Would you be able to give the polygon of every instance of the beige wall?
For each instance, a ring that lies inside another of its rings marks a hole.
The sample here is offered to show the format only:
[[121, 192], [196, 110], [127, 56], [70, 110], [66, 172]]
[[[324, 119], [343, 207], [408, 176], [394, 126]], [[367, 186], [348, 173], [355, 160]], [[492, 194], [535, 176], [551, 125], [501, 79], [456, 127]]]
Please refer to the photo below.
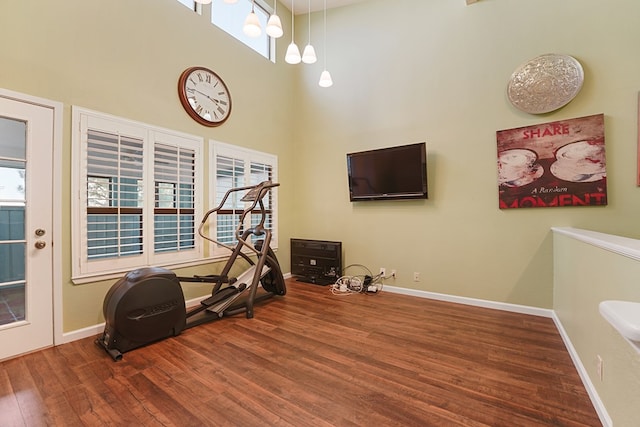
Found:
[[[215, 140], [276, 154], [279, 158], [279, 179], [283, 184], [279, 190], [281, 257], [288, 259], [288, 241], [292, 233], [292, 163], [290, 119], [293, 113], [293, 78], [296, 71], [283, 63], [273, 64], [209, 23], [209, 5], [200, 17], [174, 0], [52, 1], [28, 0], [6, 0], [0, 4], [0, 87], [61, 102], [64, 106], [63, 164], [63, 232], [60, 238], [63, 251], [63, 330], [67, 332], [102, 323], [102, 301], [113, 280], [75, 286], [71, 281], [70, 171], [71, 167], [71, 106], [75, 105], [118, 116]], [[226, 82], [231, 92], [233, 104], [231, 118], [220, 128], [205, 128], [188, 117], [177, 98], [177, 81], [182, 70], [195, 65], [207, 66], [217, 72]], [[286, 9], [280, 11], [284, 25], [291, 20]], [[206, 266], [205, 272], [219, 272], [219, 266]], [[277, 44], [281, 52], [286, 48], [284, 39]]]
[[[635, 21], [640, 5], [635, 1], [543, 0], [532, 2], [484, 0], [467, 7], [463, 0], [372, 0], [328, 11], [327, 64], [336, 84], [328, 90], [316, 86], [323, 62], [322, 12], [312, 14], [312, 39], [321, 58], [316, 65], [271, 64], [210, 25], [207, 16], [197, 16], [173, 0], [151, 0], [96, 2], [80, 0], [53, 2], [27, 0], [3, 2], [0, 25], [0, 87], [64, 102], [65, 110], [64, 154], [64, 217], [69, 219], [70, 105], [75, 105], [277, 154], [280, 162], [280, 259], [288, 272], [288, 238], [295, 237], [342, 240], [347, 264], [360, 263], [375, 271], [381, 266], [398, 270], [397, 286], [546, 308], [552, 307], [552, 241], [549, 227], [569, 225], [637, 237], [636, 215], [640, 202], [635, 184], [636, 164], [636, 109], [640, 60], [634, 54], [640, 30]], [[608, 207], [498, 210], [496, 181], [496, 130], [600, 113], [605, 114], [609, 196]], [[345, 158], [347, 152], [419, 141], [428, 142], [430, 200], [350, 204], [348, 199]], [[548, 52], [572, 54], [585, 66], [585, 85], [576, 99], [559, 111], [541, 116], [528, 115], [513, 108], [506, 99], [506, 84], [513, 69], [530, 58]], [[176, 95], [176, 78], [185, 67], [199, 64], [211, 67], [222, 76], [231, 88], [234, 104], [232, 118], [220, 128], [206, 129], [192, 121], [182, 110]], [[93, 285], [70, 284], [70, 221], [63, 223], [65, 332], [99, 322], [102, 297], [110, 282]], [[306, 43], [306, 16], [298, 16], [297, 44]], [[281, 55], [289, 41], [286, 35], [277, 43]], [[412, 282], [412, 272], [421, 272], [422, 281]], [[282, 22], [287, 25], [286, 9], [281, 7]]]
[[[572, 226], [632, 237], [640, 236], [637, 220], [640, 203], [636, 181], [637, 96], [640, 85], [640, 58], [638, 54], [640, 3], [633, 0], [540, 0], [534, 1], [482, 0], [468, 7], [463, 0], [371, 0], [328, 12], [327, 64], [335, 83], [331, 89], [321, 89], [316, 84], [323, 65], [322, 13], [312, 14], [312, 39], [321, 60], [315, 65], [289, 66], [280, 59], [289, 41], [286, 8], [279, 7], [286, 34], [278, 43], [280, 58], [274, 66], [208, 23], [208, 5], [203, 16], [195, 15], [174, 0], [51, 1], [5, 0], [0, 6], [0, 87], [64, 103], [63, 194], [63, 259], [64, 331], [72, 331], [102, 322], [102, 299], [112, 281], [81, 285], [71, 284], [70, 230], [70, 108], [75, 105], [279, 155], [280, 257], [285, 272], [289, 270], [288, 239], [293, 237], [341, 240], [345, 251], [345, 264], [364, 264], [375, 272], [381, 266], [399, 271], [395, 286], [546, 308], [553, 308], [553, 275], [552, 226]], [[605, 114], [609, 206], [603, 207], [525, 209], [500, 211], [497, 206], [496, 130], [600, 113]], [[427, 141], [430, 197], [427, 201], [352, 203], [348, 201], [345, 153], [420, 141]], [[559, 111], [541, 116], [528, 115], [509, 105], [505, 86], [514, 69], [527, 60], [544, 53], [566, 53], [580, 60], [585, 70], [585, 85], [575, 100]], [[220, 128], [208, 129], [196, 124], [182, 110], [175, 91], [179, 72], [192, 65], [207, 65], [226, 79], [234, 101], [232, 118]], [[611, 383], [598, 386], [615, 413], [617, 404], [607, 394], [623, 380], [613, 373]], [[306, 16], [297, 17], [297, 44], [306, 44]], [[617, 339], [614, 359], [626, 356], [627, 349]], [[587, 252], [592, 265], [609, 259]], [[421, 272], [422, 281], [412, 282], [412, 272]], [[591, 328], [592, 319], [577, 327]], [[587, 357], [597, 349], [586, 348]]]
[[[321, 63], [304, 68], [298, 87], [299, 117], [293, 145], [297, 161], [294, 169], [297, 204], [301, 207], [294, 220], [297, 237], [342, 240], [347, 263], [364, 264], [375, 272], [381, 267], [398, 270], [397, 286], [545, 308], [552, 308], [552, 226], [573, 226], [632, 236], [640, 235], [637, 222], [640, 200], [636, 179], [637, 96], [640, 85], [640, 56], [633, 54], [640, 36], [640, 3], [635, 1], [563, 0], [510, 1], [484, 0], [466, 7], [464, 0], [371, 0], [328, 12], [327, 29], [328, 66], [335, 85], [328, 91], [316, 90]], [[495, 131], [604, 112], [605, 116], [609, 206], [603, 207], [576, 207], [499, 210], [498, 203]], [[428, 156], [429, 201], [348, 202], [345, 153], [354, 151], [417, 142], [427, 142]], [[581, 92], [570, 104], [556, 112], [535, 116], [516, 110], [507, 99], [506, 87], [512, 72], [525, 61], [545, 53], [571, 54], [583, 64], [586, 78]], [[322, 41], [320, 13], [311, 21], [315, 40]], [[422, 281], [413, 283], [413, 272], [421, 272]], [[299, 31], [305, 35], [305, 21], [300, 19]], [[323, 53], [322, 42], [315, 49]]]
[[[593, 236], [580, 230], [569, 229], [554, 233], [554, 310], [582, 363], [584, 368], [615, 426], [637, 426], [640, 412], [640, 353], [628, 342], [599, 314], [599, 303], [607, 300], [640, 301], [640, 289], [637, 279], [640, 275], [640, 263], [637, 252], [638, 241], [634, 240], [621, 247], [623, 252], [635, 256], [623, 255], [606, 248], [611, 236]], [[601, 381], [597, 373], [596, 358], [599, 354], [603, 361], [603, 376]]]

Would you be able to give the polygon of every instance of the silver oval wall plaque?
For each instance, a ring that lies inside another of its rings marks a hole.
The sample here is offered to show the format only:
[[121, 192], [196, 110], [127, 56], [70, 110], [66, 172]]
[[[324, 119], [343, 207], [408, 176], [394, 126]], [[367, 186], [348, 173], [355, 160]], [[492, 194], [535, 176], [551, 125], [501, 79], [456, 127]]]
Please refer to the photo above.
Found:
[[542, 114], [556, 110], [568, 104], [579, 92], [583, 84], [584, 74], [581, 64], [574, 58], [568, 55], [552, 54], [545, 54], [532, 59], [519, 67], [512, 75], [508, 85], [508, 98], [515, 107], [525, 112], [533, 114]]

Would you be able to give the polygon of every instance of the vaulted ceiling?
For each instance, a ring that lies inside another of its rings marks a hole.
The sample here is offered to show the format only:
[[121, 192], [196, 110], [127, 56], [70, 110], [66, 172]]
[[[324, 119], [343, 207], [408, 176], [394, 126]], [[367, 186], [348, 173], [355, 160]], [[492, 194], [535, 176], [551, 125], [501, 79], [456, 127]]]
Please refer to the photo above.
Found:
[[[294, 13], [297, 15], [308, 13], [309, 9], [313, 12], [323, 10], [324, 6], [324, 0], [279, 0], [291, 11], [293, 3]], [[327, 9], [345, 6], [351, 4], [363, 2], [368, 0], [326, 0]], [[466, 0], [467, 6], [480, 0]], [[271, 4], [271, 0], [265, 0], [270, 4]]]
[[[324, 0], [279, 0], [290, 10], [291, 10], [293, 2], [294, 12], [296, 15], [308, 13], [309, 9], [309, 1], [310, 1], [311, 12], [324, 10]], [[366, 1], [367, 0], [326, 0], [327, 8], [335, 8], [355, 3]], [[267, 0], [269, 5], [272, 1]]]

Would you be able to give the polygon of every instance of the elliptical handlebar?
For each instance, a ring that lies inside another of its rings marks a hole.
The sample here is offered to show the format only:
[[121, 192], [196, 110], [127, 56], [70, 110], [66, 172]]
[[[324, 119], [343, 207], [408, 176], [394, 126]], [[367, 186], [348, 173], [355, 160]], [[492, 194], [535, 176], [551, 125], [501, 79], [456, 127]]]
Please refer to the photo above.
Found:
[[244, 202], [252, 202], [249, 206], [244, 209], [241, 215], [235, 231], [236, 238], [245, 245], [249, 246], [242, 237], [242, 229], [244, 222], [246, 216], [253, 211], [258, 204], [260, 205], [261, 217], [260, 224], [254, 228], [259, 230], [263, 229], [264, 222], [266, 218], [263, 199], [272, 189], [281, 184], [267, 180], [256, 185], [250, 186], [237, 187], [227, 190], [220, 203], [214, 208], [206, 212], [198, 228], [198, 234], [206, 240], [233, 250], [233, 247], [227, 245], [219, 241], [204, 234], [203, 228], [210, 215], [217, 212], [222, 209], [230, 195], [237, 192], [249, 190], [240, 200]]

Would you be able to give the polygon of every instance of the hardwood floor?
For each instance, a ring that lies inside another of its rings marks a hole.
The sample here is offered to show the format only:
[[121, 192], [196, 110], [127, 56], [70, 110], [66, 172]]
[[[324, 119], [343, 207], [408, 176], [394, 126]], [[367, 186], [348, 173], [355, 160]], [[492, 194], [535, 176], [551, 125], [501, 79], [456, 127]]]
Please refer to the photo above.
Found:
[[122, 361], [115, 362], [88, 338], [3, 362], [0, 366], [0, 426], [128, 426], [570, 426], [601, 426], [596, 413], [551, 319], [446, 303], [384, 292], [374, 295], [333, 296], [328, 288], [288, 280], [288, 295], [257, 305], [253, 320], [240, 315], [192, 328], [175, 337], [126, 353]]

